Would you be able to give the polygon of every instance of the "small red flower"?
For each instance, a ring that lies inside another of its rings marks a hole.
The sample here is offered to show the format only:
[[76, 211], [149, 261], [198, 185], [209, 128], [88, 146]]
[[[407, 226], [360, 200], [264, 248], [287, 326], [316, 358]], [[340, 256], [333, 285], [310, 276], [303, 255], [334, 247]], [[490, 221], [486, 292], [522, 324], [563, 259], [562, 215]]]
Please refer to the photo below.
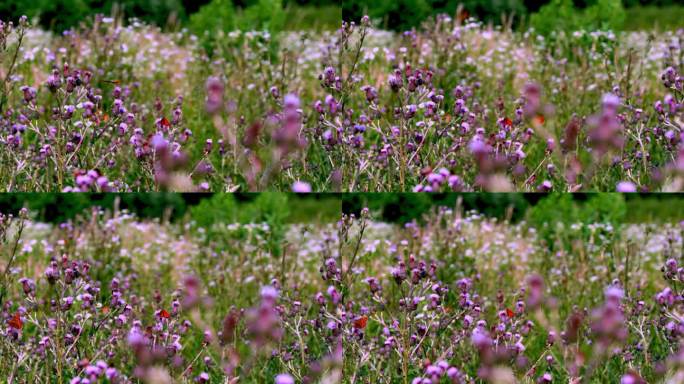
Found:
[[366, 327], [368, 318], [367, 316], [362, 316], [354, 320], [353, 327], [357, 329], [362, 329]]
[[509, 318], [513, 318], [515, 315], [513, 311], [511, 309], [507, 308], [506, 309], [506, 314]]
[[23, 322], [20, 317], [19, 313], [15, 313], [13, 317], [8, 321], [8, 325], [13, 328], [19, 330], [23, 329]]

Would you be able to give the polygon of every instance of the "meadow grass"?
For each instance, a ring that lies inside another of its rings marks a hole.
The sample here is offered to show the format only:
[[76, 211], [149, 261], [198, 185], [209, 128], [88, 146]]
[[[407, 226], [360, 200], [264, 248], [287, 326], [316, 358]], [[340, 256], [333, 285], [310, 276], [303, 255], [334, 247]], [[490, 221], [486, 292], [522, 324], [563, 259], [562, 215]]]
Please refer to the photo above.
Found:
[[626, 9], [625, 29], [634, 31], [639, 30], [674, 30], [684, 28], [684, 6], [680, 5], [671, 5], [669, 6], [642, 6], [630, 7]]
[[591, 31], [555, 32], [548, 36], [485, 25], [475, 20], [442, 16], [426, 21], [420, 29], [402, 34], [374, 29], [372, 20], [366, 19], [359, 25], [345, 23], [332, 32], [326, 27], [337, 11], [292, 7], [289, 30], [274, 34], [267, 31], [217, 32], [195, 36], [184, 30], [171, 32], [133, 21], [99, 17], [59, 37], [30, 27], [27, 20], [4, 25], [2, 40], [2, 144], [0, 186], [4, 191], [294, 191], [570, 191], [678, 191], [682, 189], [682, 60], [681, 35], [678, 31], [632, 32]]
[[202, 227], [188, 219], [172, 223], [158, 220], [141, 220], [124, 212], [93, 211], [63, 225], [46, 225], [31, 220], [28, 212], [2, 219], [3, 276], [0, 281], [3, 325], [0, 329], [1, 375], [12, 380], [46, 382], [90, 382], [107, 379], [111, 382], [285, 382], [426, 382], [617, 382], [630, 379], [674, 383], [681, 379], [681, 294], [682, 226], [677, 223], [637, 223], [579, 222], [557, 228], [551, 238], [541, 237], [542, 229], [523, 221], [515, 224], [464, 211], [458, 206], [439, 208], [426, 215], [420, 224], [392, 225], [373, 220], [375, 212], [363, 211], [359, 217], [343, 216], [340, 221], [285, 225], [283, 234], [269, 222], [239, 223], [220, 221]]

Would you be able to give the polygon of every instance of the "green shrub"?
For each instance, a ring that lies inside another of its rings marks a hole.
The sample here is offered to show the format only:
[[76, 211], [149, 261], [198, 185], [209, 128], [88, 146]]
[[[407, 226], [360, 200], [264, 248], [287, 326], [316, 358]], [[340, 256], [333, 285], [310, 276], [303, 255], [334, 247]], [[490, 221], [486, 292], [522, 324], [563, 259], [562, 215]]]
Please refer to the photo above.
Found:
[[597, 0], [596, 4], [589, 7], [584, 11], [583, 19], [586, 26], [585, 29], [591, 28], [593, 29], [621, 31], [624, 25], [626, 17], [626, 13], [621, 0]]
[[18, 0], [0, 1], [0, 16], [16, 20], [22, 15], [27, 15], [30, 19], [38, 18], [43, 27], [51, 30], [60, 32], [79, 25], [90, 16], [99, 13], [110, 16], [115, 9], [127, 19], [133, 17], [152, 23], [163, 26], [171, 19], [184, 20], [186, 16], [181, 0], [36, 0], [32, 1]]
[[286, 226], [290, 214], [288, 194], [279, 193], [270, 193], [266, 192], [258, 194], [256, 198], [250, 201], [238, 202], [232, 194], [216, 194], [192, 208], [190, 213], [197, 226], [214, 235], [220, 235], [227, 224], [238, 223], [244, 224], [251, 223], [266, 223], [269, 227], [267, 242], [272, 255], [279, 257], [282, 253], [285, 238]]
[[370, 2], [362, 0], [345, 0], [342, 6], [343, 20], [357, 20], [365, 14], [376, 20], [378, 19], [382, 20], [381, 26], [388, 28], [402, 30], [407, 30], [419, 25], [419, 23], [431, 14], [431, 7], [427, 0], [379, 0]]
[[[561, 240], [560, 246], [568, 246], [564, 242], [567, 232], [573, 224], [582, 224], [581, 230], [586, 238], [590, 233], [586, 225], [596, 223], [610, 224], [614, 227], [620, 226], [625, 220], [627, 209], [624, 195], [616, 193], [603, 193], [575, 196], [565, 193], [552, 193], [542, 199], [527, 212], [527, 221], [531, 227], [535, 228], [540, 237], [553, 249], [556, 245], [556, 240]], [[586, 201], [579, 201], [577, 197], [587, 197]]]
[[246, 8], [238, 21], [238, 26], [243, 30], [267, 30], [273, 33], [281, 31], [285, 24], [285, 15], [282, 0], [258, 0], [256, 3]]
[[87, 16], [90, 9], [86, 0], [37, 0], [35, 1], [10, 2], [3, 6], [11, 9], [10, 15], [14, 19], [18, 19], [21, 15], [25, 15], [32, 19], [38, 18], [42, 27], [58, 31], [62, 31], [76, 25]]
[[583, 10], [575, 8], [572, 0], [551, 0], [550, 4], [545, 5], [537, 12], [531, 15], [530, 20], [531, 26], [539, 33], [543, 35], [549, 35], [555, 31], [572, 32], [578, 30], [611, 30], [618, 31], [623, 28], [626, 15], [621, 0], [598, 0], [592, 5]]
[[189, 29], [194, 33], [200, 36], [207, 35], [212, 35], [217, 31], [221, 31], [228, 32], [236, 29], [245, 30], [265, 30], [275, 33], [281, 31], [285, 24], [285, 13], [282, 0], [259, 0], [246, 4], [249, 6], [241, 11], [235, 7], [231, 0], [212, 0], [211, 2], [201, 7], [198, 12], [190, 16]]
[[25, 193], [0, 194], [0, 212], [11, 212], [15, 213], [25, 206], [37, 220], [45, 222], [58, 223], [64, 222], [85, 213], [94, 206], [109, 210], [113, 209], [118, 199], [118, 208], [134, 213], [141, 218], [160, 218], [177, 219], [182, 217], [185, 213], [187, 206], [192, 203], [189, 201], [205, 195], [152, 192], [154, 193], [36, 193], [29, 194]]
[[270, 229], [268, 239], [268, 245], [273, 256], [278, 257], [282, 255], [285, 237], [287, 220], [290, 214], [289, 205], [289, 199], [287, 194], [266, 192], [259, 194], [257, 198], [243, 211], [243, 221], [262, 222], [267, 223]]
[[419, 26], [422, 21], [429, 16], [441, 13], [445, 13], [454, 16], [459, 5], [463, 5], [464, 9], [481, 20], [497, 22], [501, 21], [501, 15], [509, 15], [514, 14], [520, 16], [526, 14], [526, 9], [523, 0], [465, 0], [461, 1], [439, 0], [381, 0], [369, 2], [362, 0], [344, 0], [342, 7], [344, 20], [359, 20], [364, 14], [368, 14], [372, 19], [381, 20], [382, 27], [398, 30], [406, 30]]
[[624, 195], [617, 193], [598, 193], [592, 195], [584, 204], [580, 206], [579, 215], [579, 220], [584, 223], [600, 222], [618, 225], [625, 221], [627, 210], [627, 205], [625, 201]]
[[213, 35], [217, 30], [228, 31], [235, 29], [235, 17], [233, 5], [231, 0], [213, 0], [208, 4], [202, 6], [197, 13], [191, 15], [189, 22], [189, 29], [195, 34], [202, 37], [206, 34]]
[[551, 0], [551, 2], [543, 7], [536, 13], [530, 15], [530, 24], [536, 31], [544, 35], [549, 35], [552, 31], [559, 30], [569, 31], [575, 29], [578, 22], [576, 12], [574, 8], [572, 0]]
[[572, 197], [570, 194], [557, 193], [553, 193], [542, 199], [534, 206], [528, 210], [527, 221], [531, 227], [535, 228], [540, 237], [548, 243], [546, 244], [552, 244], [556, 235], [559, 223], [566, 226], [578, 221], [578, 212]]
[[204, 199], [197, 205], [190, 209], [190, 215], [200, 228], [210, 229], [214, 223], [223, 222], [235, 222], [238, 218], [238, 205], [232, 194], [215, 194], [210, 198]]

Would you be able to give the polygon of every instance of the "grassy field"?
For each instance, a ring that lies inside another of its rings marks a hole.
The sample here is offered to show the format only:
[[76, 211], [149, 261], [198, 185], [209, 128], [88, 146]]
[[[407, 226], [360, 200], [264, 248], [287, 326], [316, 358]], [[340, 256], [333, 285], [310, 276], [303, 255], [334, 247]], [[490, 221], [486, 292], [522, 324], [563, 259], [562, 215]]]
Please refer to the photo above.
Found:
[[551, 229], [526, 223], [512, 224], [463, 211], [458, 206], [431, 212], [420, 225], [397, 226], [373, 220], [372, 213], [302, 224], [277, 224], [275, 208], [264, 222], [242, 223], [219, 221], [204, 225], [187, 221], [141, 220], [127, 213], [95, 212], [64, 225], [47, 225], [30, 220], [30, 213], [1, 219], [0, 342], [0, 375], [10, 381], [46, 383], [143, 382], [350, 383], [354, 382], [403, 383], [489, 382], [493, 383], [574, 382], [680, 382], [684, 374], [681, 363], [682, 228], [680, 224], [581, 222]]
[[193, 35], [186, 31], [171, 33], [140, 23], [126, 24], [117, 19], [101, 18], [62, 37], [29, 27], [27, 20], [3, 30], [0, 101], [2, 136], [0, 190], [11, 191], [309, 191], [680, 191], [684, 185], [682, 173], [682, 51], [675, 31], [629, 32], [584, 31], [543, 36], [444, 17], [407, 35], [373, 29], [371, 21], [330, 31], [337, 8], [288, 8], [286, 32], [254, 31]]

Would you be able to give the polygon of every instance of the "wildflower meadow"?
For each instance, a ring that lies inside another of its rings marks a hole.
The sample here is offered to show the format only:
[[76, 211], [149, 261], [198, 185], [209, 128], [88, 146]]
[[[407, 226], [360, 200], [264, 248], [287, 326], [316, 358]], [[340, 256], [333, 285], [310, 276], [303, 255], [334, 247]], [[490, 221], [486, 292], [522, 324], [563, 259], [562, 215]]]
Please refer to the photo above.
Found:
[[[535, 205], [517, 222], [464, 210], [459, 199], [454, 206], [437, 207], [405, 224], [385, 222], [367, 208], [318, 220], [287, 221], [279, 212], [283, 196], [259, 197], [248, 209], [263, 210], [263, 220], [215, 220], [201, 204], [180, 220], [142, 219], [124, 210], [92, 207], [65, 222], [43, 223], [26, 209], [1, 215], [2, 269], [0, 284], [0, 375], [9, 382], [90, 383], [98, 382], [303, 383], [546, 383], [565, 382], [678, 383], [684, 380], [682, 301], [682, 260], [684, 221], [627, 222], [607, 211], [595, 217], [592, 204], [578, 210], [578, 220], [546, 220], [553, 215], [544, 203]], [[591, 196], [597, 206], [620, 206], [620, 195]], [[211, 204], [226, 204], [219, 194]], [[562, 198], [549, 203], [563, 206]]]
[[207, 30], [163, 28], [134, 19], [96, 15], [58, 34], [33, 25], [28, 17], [2, 21], [0, 28], [0, 146], [0, 189], [7, 191], [213, 191], [378, 192], [431, 191], [594, 191], [645, 192], [683, 190], [682, 103], [682, 29], [617, 31], [590, 24], [591, 29], [545, 30], [504, 24], [485, 23], [463, 12], [433, 16], [404, 32], [384, 30], [380, 20], [367, 17], [341, 21], [333, 28], [269, 30], [275, 19], [250, 29]]
[[0, 384], [191, 384], [398, 384], [684, 383], [684, 197], [684, 63], [684, 4], [675, 0], [0, 0]]

